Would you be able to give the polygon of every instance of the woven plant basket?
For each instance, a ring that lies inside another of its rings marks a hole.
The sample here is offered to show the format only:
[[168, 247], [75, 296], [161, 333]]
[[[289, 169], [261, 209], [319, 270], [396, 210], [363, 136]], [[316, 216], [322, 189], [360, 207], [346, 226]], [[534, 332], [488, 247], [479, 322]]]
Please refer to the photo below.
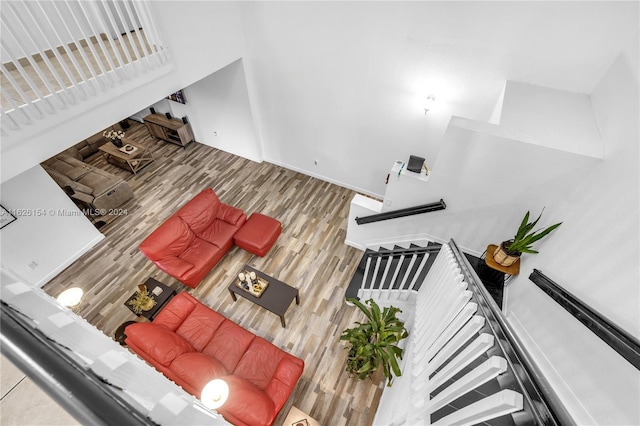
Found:
[[503, 242], [496, 248], [493, 254], [494, 260], [499, 264], [506, 267], [513, 265], [520, 257], [520, 255], [514, 256], [508, 255], [504, 246], [510, 242]]

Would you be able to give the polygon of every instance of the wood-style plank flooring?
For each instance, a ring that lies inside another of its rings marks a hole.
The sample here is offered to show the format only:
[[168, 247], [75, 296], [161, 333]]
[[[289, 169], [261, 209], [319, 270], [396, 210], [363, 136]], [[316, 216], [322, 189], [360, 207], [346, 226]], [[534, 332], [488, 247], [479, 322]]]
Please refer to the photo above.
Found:
[[[260, 164], [195, 142], [183, 149], [151, 137], [144, 125], [137, 123], [126, 133], [151, 149], [156, 161], [136, 176], [105, 161], [98, 152], [88, 159], [89, 163], [127, 179], [136, 197], [122, 206], [127, 212], [100, 229], [107, 238], [42, 288], [54, 297], [67, 288], [77, 286], [84, 288], [85, 296], [76, 312], [110, 337], [123, 321], [137, 319], [123, 304], [138, 284], [150, 276], [180, 291], [188, 291], [201, 301], [254, 333], [267, 339], [279, 347], [303, 359], [306, 365], [303, 376], [276, 423], [281, 424], [292, 404], [325, 425], [371, 425], [384, 383], [351, 380], [344, 371], [346, 351], [339, 339], [342, 330], [365, 318], [360, 312], [344, 303], [345, 289], [363, 252], [344, 245], [349, 204], [354, 195], [353, 191], [265, 162]], [[222, 201], [242, 209], [247, 213], [260, 212], [278, 219], [283, 223], [283, 232], [269, 254], [261, 258], [234, 247], [195, 290], [187, 287], [158, 269], [138, 251], [138, 244], [155, 228], [198, 192], [212, 186]], [[292, 304], [286, 315], [287, 328], [282, 328], [278, 317], [242, 298], [233, 302], [226, 288], [231, 280], [246, 263], [300, 290], [300, 305]]]

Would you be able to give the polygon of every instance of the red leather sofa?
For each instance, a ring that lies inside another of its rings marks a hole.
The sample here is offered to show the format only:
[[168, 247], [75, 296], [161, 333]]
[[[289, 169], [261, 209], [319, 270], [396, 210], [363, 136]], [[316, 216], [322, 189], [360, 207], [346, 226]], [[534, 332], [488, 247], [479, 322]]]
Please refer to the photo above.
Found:
[[188, 286], [195, 288], [200, 282], [234, 245], [234, 235], [246, 221], [246, 216], [243, 211], [232, 206], [222, 203], [212, 189], [208, 187], [189, 201], [155, 230], [141, 243], [139, 247], [143, 254], [158, 266], [162, 270]]
[[303, 371], [304, 362], [280, 349], [264, 339], [255, 335], [201, 303], [188, 293], [182, 292], [169, 301], [152, 322], [136, 323], [126, 327], [126, 344], [143, 358], [188, 392], [199, 398], [201, 391], [209, 381], [218, 378], [225, 380], [229, 386], [229, 396], [225, 404], [217, 411], [236, 426], [245, 425], [255, 426], [272, 424], [295, 387]]

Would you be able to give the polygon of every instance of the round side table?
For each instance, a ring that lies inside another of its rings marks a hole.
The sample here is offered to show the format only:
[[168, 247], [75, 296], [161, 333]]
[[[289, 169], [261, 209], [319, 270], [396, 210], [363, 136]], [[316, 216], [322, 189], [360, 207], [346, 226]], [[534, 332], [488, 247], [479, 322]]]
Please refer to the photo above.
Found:
[[115, 332], [114, 335], [115, 340], [121, 345], [124, 346], [126, 337], [127, 337], [125, 333], [125, 328], [129, 325], [136, 323], [136, 321], [127, 321], [123, 323], [122, 323]]

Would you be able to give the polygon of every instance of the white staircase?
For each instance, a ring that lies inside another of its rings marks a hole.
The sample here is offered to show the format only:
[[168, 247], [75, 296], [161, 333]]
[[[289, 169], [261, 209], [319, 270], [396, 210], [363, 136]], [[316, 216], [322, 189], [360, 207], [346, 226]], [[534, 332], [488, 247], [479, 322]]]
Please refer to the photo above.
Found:
[[555, 420], [522, 364], [505, 334], [506, 325], [497, 306], [469, 265], [453, 240], [443, 245], [382, 248], [367, 251], [352, 284], [361, 283], [356, 292], [358, 297], [365, 300], [372, 298], [381, 306], [393, 305], [403, 310], [402, 317], [410, 334], [404, 349], [405, 358], [402, 362], [403, 375], [395, 379], [392, 387], [384, 389], [374, 424], [397, 425], [472, 425], [480, 423], [495, 425], [556, 424]]

